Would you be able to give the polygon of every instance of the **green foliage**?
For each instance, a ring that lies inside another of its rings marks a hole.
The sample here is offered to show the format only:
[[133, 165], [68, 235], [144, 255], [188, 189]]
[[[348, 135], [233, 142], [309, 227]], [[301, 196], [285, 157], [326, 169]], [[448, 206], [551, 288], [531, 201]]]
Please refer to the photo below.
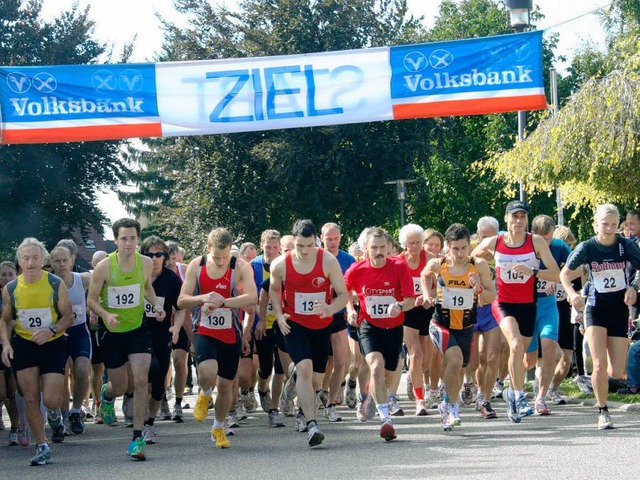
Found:
[[[574, 94], [557, 116], [546, 118], [529, 138], [510, 151], [496, 154], [488, 165], [498, 179], [508, 182], [521, 178], [525, 178], [529, 192], [548, 192], [559, 186], [566, 203], [577, 208], [591, 207], [604, 202], [635, 203], [640, 189], [640, 178], [637, 167], [640, 161], [640, 144], [638, 136], [640, 129], [640, 53], [640, 34], [621, 37], [607, 57], [622, 59], [619, 68], [601, 78], [592, 77]], [[606, 67], [606, 62], [596, 62], [598, 69]]]
[[[101, 232], [105, 217], [97, 206], [98, 189], [106, 186], [115, 187], [127, 167], [119, 156], [119, 142], [88, 142], [60, 144], [0, 146], [0, 226], [0, 243], [5, 249], [16, 245], [26, 236], [35, 236], [51, 245], [77, 228], [85, 231], [92, 226]], [[17, 65], [78, 64], [95, 62], [97, 57], [104, 52], [104, 47], [93, 39], [93, 22], [89, 20], [88, 10], [80, 11], [74, 6], [70, 11], [63, 12], [49, 23], [40, 19], [41, 1], [26, 2], [13, 0], [0, 3], [0, 65]]]

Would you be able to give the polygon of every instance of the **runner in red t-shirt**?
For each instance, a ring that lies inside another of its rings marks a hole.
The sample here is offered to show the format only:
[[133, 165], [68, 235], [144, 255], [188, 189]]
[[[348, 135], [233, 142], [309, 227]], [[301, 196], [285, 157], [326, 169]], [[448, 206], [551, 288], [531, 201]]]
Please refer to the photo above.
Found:
[[[402, 346], [404, 313], [414, 307], [415, 303], [413, 282], [409, 268], [402, 259], [388, 258], [388, 246], [385, 230], [376, 227], [370, 230], [367, 236], [366, 247], [368, 258], [351, 266], [345, 275], [347, 289], [356, 293], [360, 304], [360, 318], [350, 301], [348, 305], [348, 320], [353, 325], [359, 325], [360, 345], [371, 371], [370, 389], [382, 422], [380, 436], [387, 441], [395, 440], [396, 434], [389, 412], [389, 405], [387, 401], [387, 387], [385, 381], [385, 371], [395, 372]], [[366, 412], [366, 404], [362, 408]]]

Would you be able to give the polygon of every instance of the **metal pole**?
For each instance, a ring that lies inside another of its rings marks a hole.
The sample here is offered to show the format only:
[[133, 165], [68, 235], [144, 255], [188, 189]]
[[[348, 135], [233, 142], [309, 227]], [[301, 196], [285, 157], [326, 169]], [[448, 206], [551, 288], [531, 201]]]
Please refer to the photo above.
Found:
[[400, 202], [400, 216], [401, 222], [400, 226], [401, 228], [403, 227], [405, 223], [404, 214], [404, 200], [401, 199]]
[[[559, 109], [558, 88], [557, 77], [557, 73], [554, 68], [550, 69], [551, 89], [551, 93], [553, 109], [553, 115], [555, 116]], [[564, 226], [564, 220], [563, 205], [560, 190], [559, 188], [556, 188], [556, 200], [557, 210], [558, 226]]]
[[[524, 140], [524, 135], [526, 120], [526, 111], [518, 111], [518, 141], [521, 142]], [[524, 186], [524, 181], [520, 179], [519, 186], [519, 196], [521, 201], [527, 202], [527, 197], [526, 192]]]

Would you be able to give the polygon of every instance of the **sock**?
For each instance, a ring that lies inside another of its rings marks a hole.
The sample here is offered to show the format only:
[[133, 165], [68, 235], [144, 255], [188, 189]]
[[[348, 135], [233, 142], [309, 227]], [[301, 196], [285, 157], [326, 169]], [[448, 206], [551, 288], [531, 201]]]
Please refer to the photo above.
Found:
[[80, 413], [83, 411], [79, 408], [72, 407], [69, 412], [69, 414]]
[[215, 429], [223, 428], [224, 426], [224, 422], [216, 419], [214, 419], [213, 426], [212, 428]]
[[311, 421], [307, 421], [307, 427], [309, 427], [309, 428], [315, 425], [317, 425], [317, 424], [316, 420], [309, 420]]
[[43, 395], [41, 392], [40, 397], [40, 406], [39, 406], [41, 414], [43, 418], [43, 422], [46, 426], [47, 420], [47, 415], [48, 409], [45, 407], [43, 399]]
[[41, 448], [45, 447], [49, 447], [48, 442], [45, 441], [43, 444], [37, 444], [37, 447]]
[[449, 395], [447, 391], [445, 390], [443, 398], [443, 401], [448, 404], [450, 403], [449, 399]]
[[348, 380], [348, 387], [352, 389], [355, 389], [357, 384], [355, 380]]
[[515, 391], [515, 396], [516, 400], [519, 400], [525, 397], [525, 392], [522, 390], [517, 390], [519, 391]]
[[15, 400], [19, 415], [19, 425], [27, 425], [26, 411], [26, 407], [23, 396], [19, 392], [15, 391]]
[[476, 397], [476, 401], [482, 404], [484, 400], [484, 396], [483, 393], [479, 392], [478, 392]]
[[180, 397], [176, 397], [175, 400], [175, 405], [177, 406], [181, 406], [182, 402], [183, 399]]
[[142, 430], [133, 430], [133, 438], [134, 442], [137, 438], [141, 438], [142, 436]]
[[[133, 398], [134, 394], [132, 393], [125, 393], [124, 395], [125, 397], [130, 399]], [[165, 398], [163, 395], [163, 399]]]
[[389, 415], [389, 407], [388, 403], [382, 403], [376, 405], [377, 410], [381, 418], [381, 419], [385, 419], [390, 416]]
[[417, 401], [424, 400], [424, 388], [422, 387], [415, 387], [414, 385], [413, 389], [415, 397]]
[[608, 412], [608, 406], [606, 405], [603, 407], [599, 407], [599, 413]]
[[364, 403], [364, 402], [366, 398], [366, 394], [362, 393], [359, 393], [359, 396], [360, 402]]
[[153, 426], [155, 421], [155, 417], [153, 418], [152, 419], [151, 417], [146, 420], [145, 420], [144, 424], [146, 425]]
[[213, 388], [208, 388], [210, 389], [202, 390], [203, 395], [206, 396], [211, 396], [212, 394]]

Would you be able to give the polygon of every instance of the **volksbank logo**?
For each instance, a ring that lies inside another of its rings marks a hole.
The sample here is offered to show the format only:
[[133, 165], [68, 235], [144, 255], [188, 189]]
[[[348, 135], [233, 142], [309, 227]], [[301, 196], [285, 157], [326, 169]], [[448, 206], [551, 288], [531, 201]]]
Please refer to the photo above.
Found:
[[517, 66], [513, 69], [509, 70], [482, 72], [477, 69], [472, 69], [469, 73], [453, 74], [446, 72], [437, 72], [427, 75], [421, 73], [403, 76], [405, 85], [412, 93], [425, 92], [438, 89], [452, 89], [475, 86], [515, 85], [520, 84], [533, 83], [533, 79], [531, 75], [533, 71], [522, 66]]
[[129, 96], [121, 100], [101, 99], [91, 100], [83, 98], [61, 100], [54, 96], [43, 96], [38, 99], [32, 98], [9, 98], [10, 102], [14, 110], [14, 114], [21, 117], [31, 116], [35, 117], [39, 116], [77, 114], [100, 113], [132, 113], [141, 114], [145, 113], [143, 106], [143, 100]]
[[[27, 72], [15, 71], [8, 74], [5, 82], [14, 95], [8, 98], [11, 115], [24, 118], [44, 116], [57, 116], [91, 114], [118, 114], [133, 115], [147, 114], [143, 93], [144, 79], [142, 71], [128, 68], [124, 70], [112, 69], [100, 69], [84, 80], [77, 83], [77, 93], [74, 97], [72, 89], [60, 95], [59, 84], [69, 83], [70, 72], [53, 72], [43, 71], [33, 74]], [[87, 83], [98, 95], [85, 94]]]
[[403, 64], [406, 70], [413, 73], [417, 73], [426, 69], [430, 66], [434, 69], [440, 69], [448, 67], [453, 63], [454, 57], [449, 51], [442, 49], [437, 49], [430, 54], [428, 59], [425, 54], [419, 51], [413, 51], [406, 54], [403, 60]]
[[23, 94], [28, 92], [32, 86], [38, 91], [42, 93], [47, 94], [54, 92], [57, 88], [57, 81], [52, 75], [46, 72], [41, 72], [33, 76], [33, 79], [19, 72], [12, 72], [7, 77], [6, 83], [10, 90], [18, 94]]

